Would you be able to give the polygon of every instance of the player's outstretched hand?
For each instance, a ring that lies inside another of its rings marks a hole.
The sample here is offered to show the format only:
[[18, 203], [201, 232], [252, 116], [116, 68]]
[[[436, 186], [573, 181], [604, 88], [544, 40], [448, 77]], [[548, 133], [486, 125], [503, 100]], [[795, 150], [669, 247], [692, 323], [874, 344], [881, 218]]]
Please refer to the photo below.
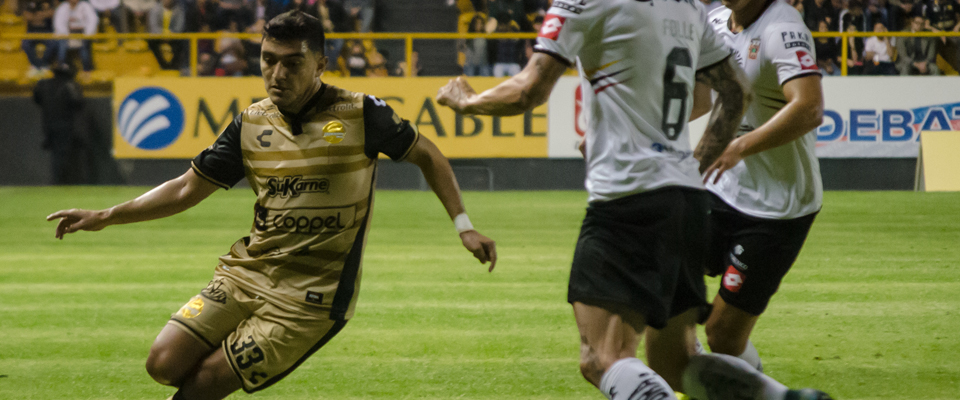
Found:
[[475, 230], [470, 230], [460, 233], [461, 240], [464, 246], [468, 250], [483, 264], [490, 262], [488, 272], [492, 272], [495, 266], [497, 259], [495, 241], [481, 234]]
[[108, 225], [105, 220], [104, 212], [79, 209], [72, 209], [68, 210], [61, 210], [45, 217], [48, 222], [60, 218], [55, 233], [55, 237], [62, 240], [65, 234], [72, 233], [82, 230], [91, 231], [98, 231], [104, 228]]
[[743, 158], [738, 141], [740, 139], [736, 139], [729, 144], [715, 162], [708, 167], [703, 173], [703, 182], [708, 183], [713, 176], [713, 183], [716, 184], [719, 180], [721, 175], [726, 171], [732, 168], [740, 162]]
[[450, 80], [447, 85], [439, 89], [436, 99], [438, 104], [446, 106], [451, 108], [458, 112], [462, 111], [462, 102], [471, 95], [475, 95], [476, 93], [463, 76]]

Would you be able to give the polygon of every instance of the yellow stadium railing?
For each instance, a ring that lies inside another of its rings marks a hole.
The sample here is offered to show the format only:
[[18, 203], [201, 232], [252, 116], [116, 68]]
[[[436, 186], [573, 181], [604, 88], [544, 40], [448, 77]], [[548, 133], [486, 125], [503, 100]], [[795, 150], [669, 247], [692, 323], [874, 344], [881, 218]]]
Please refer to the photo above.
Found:
[[[188, 40], [190, 44], [190, 66], [191, 76], [197, 76], [197, 53], [199, 40], [227, 38], [250, 39], [260, 39], [260, 34], [216, 32], [218, 33], [192, 33], [162, 34], [128, 33], [121, 34], [111, 33], [88, 35], [75, 34], [63, 35], [30, 33], [4, 34], [0, 39], [13, 40], [62, 40], [66, 39], [111, 40], [124, 39], [165, 40]], [[536, 33], [495, 33], [491, 34], [471, 33], [332, 33], [325, 36], [330, 39], [389, 40], [405, 40], [406, 76], [412, 76], [413, 44], [414, 40], [446, 40], [479, 38], [494, 39], [536, 39]], [[841, 37], [841, 72], [844, 77], [848, 74], [847, 58], [849, 51], [849, 38], [853, 37], [864, 38], [876, 36], [887, 37], [960, 37], [960, 32], [886, 32], [882, 33], [868, 32], [812, 32], [813, 38], [828, 37]]]
[[[98, 40], [123, 40], [132, 39], [155, 40], [190, 40], [190, 66], [191, 76], [197, 76], [198, 54], [198, 40], [229, 38], [246, 39], [259, 39], [261, 34], [217, 32], [216, 33], [181, 33], [159, 34], [135, 33], [108, 33], [88, 35], [77, 34], [63, 35], [31, 33], [15, 34], [4, 34], [0, 39], [15, 40], [56, 40], [75, 39]], [[495, 39], [536, 39], [536, 33], [495, 33], [491, 34], [467, 33], [332, 33], [325, 36], [329, 39], [382, 40], [405, 40], [405, 59], [408, 66], [413, 64], [413, 40], [443, 40], [480, 38]], [[411, 76], [413, 68], [407, 67], [406, 76]]]

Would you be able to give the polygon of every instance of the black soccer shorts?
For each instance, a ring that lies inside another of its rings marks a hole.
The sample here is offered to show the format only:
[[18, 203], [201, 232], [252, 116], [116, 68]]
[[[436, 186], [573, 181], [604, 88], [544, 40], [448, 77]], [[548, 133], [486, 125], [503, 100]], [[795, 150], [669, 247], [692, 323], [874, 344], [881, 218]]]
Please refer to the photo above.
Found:
[[778, 290], [780, 283], [797, 258], [812, 225], [817, 213], [793, 219], [784, 220], [760, 218], [747, 215], [735, 209], [711, 193], [711, 224], [712, 233], [708, 263], [708, 270], [711, 276], [722, 275], [719, 295], [725, 302], [753, 315], [759, 315], [763, 313], [774, 293]]
[[704, 190], [676, 187], [669, 187], [608, 201], [591, 203], [588, 207], [575, 251], [568, 289], [568, 303], [579, 302], [595, 306], [616, 305], [636, 311], [645, 317], [647, 325], [661, 330], [669, 319], [692, 308], [705, 306], [705, 286], [702, 273], [707, 246], [709, 198]]

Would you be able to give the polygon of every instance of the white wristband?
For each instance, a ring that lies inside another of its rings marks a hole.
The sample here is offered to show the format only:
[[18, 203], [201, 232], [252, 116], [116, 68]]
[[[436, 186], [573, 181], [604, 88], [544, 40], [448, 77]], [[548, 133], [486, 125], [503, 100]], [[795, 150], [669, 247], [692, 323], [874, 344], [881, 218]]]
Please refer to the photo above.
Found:
[[464, 232], [474, 230], [474, 228], [467, 214], [466, 213], [462, 213], [457, 215], [454, 219], [454, 224], [459, 234]]

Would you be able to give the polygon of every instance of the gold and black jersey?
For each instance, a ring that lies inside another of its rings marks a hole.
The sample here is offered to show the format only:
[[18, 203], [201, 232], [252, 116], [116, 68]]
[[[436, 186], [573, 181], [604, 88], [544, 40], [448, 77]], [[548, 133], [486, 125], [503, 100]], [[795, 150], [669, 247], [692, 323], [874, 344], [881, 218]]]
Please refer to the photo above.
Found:
[[381, 100], [325, 84], [298, 115], [283, 114], [268, 98], [252, 105], [235, 118], [214, 143], [193, 160], [193, 169], [202, 177], [224, 188], [230, 188], [245, 177], [257, 195], [251, 235], [236, 242], [227, 254], [221, 257], [217, 272], [262, 296], [289, 305], [315, 307], [335, 320], [352, 317], [359, 287], [362, 257], [372, 209], [377, 158], [380, 152], [397, 161], [402, 160], [416, 144], [419, 133], [406, 121], [401, 119]]

